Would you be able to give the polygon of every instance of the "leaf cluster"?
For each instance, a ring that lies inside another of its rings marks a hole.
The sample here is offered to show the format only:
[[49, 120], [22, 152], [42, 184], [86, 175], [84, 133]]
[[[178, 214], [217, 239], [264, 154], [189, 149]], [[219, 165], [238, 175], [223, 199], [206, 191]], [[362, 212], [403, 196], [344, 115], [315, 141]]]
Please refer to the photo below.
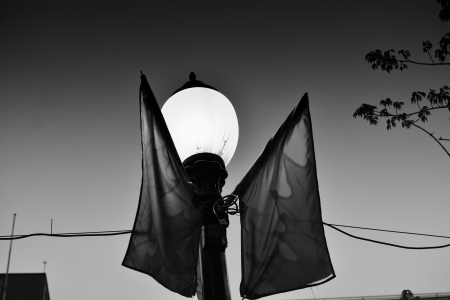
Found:
[[450, 33], [446, 33], [439, 42], [439, 48], [435, 50], [434, 56], [438, 59], [439, 63], [435, 63], [430, 52], [434, 46], [429, 40], [422, 42], [423, 52], [428, 54], [431, 60], [431, 63], [419, 62], [410, 59], [411, 55], [410, 50], [401, 50], [397, 51], [397, 54], [401, 56], [402, 60], [397, 58], [395, 49], [391, 49], [383, 52], [383, 51], [378, 49], [370, 52], [365, 57], [365, 59], [371, 66], [375, 70], [379, 68], [383, 71], [390, 73], [393, 69], [402, 71], [408, 68], [408, 64], [431, 65], [446, 65], [445, 60], [450, 54]]
[[[398, 60], [395, 54], [395, 50], [391, 49], [383, 52], [378, 49], [373, 51], [372, 51], [365, 56], [366, 61], [371, 64], [372, 69], [375, 70], [379, 68], [383, 71], [390, 73], [393, 69], [402, 71], [408, 67], [402, 60]], [[408, 55], [410, 55], [409, 53], [408, 51]]]
[[[389, 97], [380, 101], [381, 109], [369, 104], [363, 104], [354, 112], [353, 117], [362, 117], [372, 125], [377, 125], [379, 118], [386, 118], [387, 128], [389, 131], [398, 124], [401, 124], [403, 128], [409, 129], [413, 126], [425, 132], [433, 138], [450, 157], [450, 152], [444, 147], [440, 141], [450, 141], [450, 139], [446, 139], [441, 137], [438, 139], [430, 132], [418, 125], [419, 122], [426, 123], [433, 110], [440, 109], [444, 109], [450, 111], [450, 89], [446, 84], [437, 91], [432, 89], [427, 93], [420, 91], [413, 92], [411, 98], [411, 104], [416, 105], [418, 110], [409, 113], [401, 112], [405, 102], [393, 102]], [[391, 49], [384, 52], [378, 49], [370, 52], [364, 57], [374, 70], [379, 68], [383, 71], [390, 72], [395, 69], [402, 71], [408, 68], [408, 64], [413, 64], [433, 66], [442, 65], [450, 65], [450, 63], [445, 63], [446, 58], [450, 55], [450, 33], [446, 33], [439, 42], [439, 48], [435, 50], [434, 57], [440, 61], [436, 64], [431, 55], [433, 45], [429, 40], [422, 43], [424, 53], [427, 53], [432, 63], [418, 62], [410, 59], [411, 55], [408, 50], [400, 50], [396, 53], [402, 57], [402, 59], [397, 58], [395, 50]], [[439, 14], [441, 21], [450, 21], [450, 0], [436, 0], [443, 7]], [[421, 105], [422, 99], [428, 99], [429, 106]]]
[[[379, 117], [386, 118], [387, 128], [389, 130], [396, 126], [398, 122], [405, 128], [409, 129], [413, 125], [419, 122], [427, 122], [432, 110], [439, 109], [446, 109], [450, 111], [450, 87], [446, 85], [441, 87], [438, 93], [436, 90], [430, 89], [428, 96], [425, 92], [419, 91], [413, 92], [410, 101], [419, 108], [417, 111], [409, 113], [402, 113], [400, 112], [405, 104], [404, 102], [393, 102], [389, 97], [380, 101], [380, 105], [384, 108], [378, 110], [377, 106], [367, 104], [363, 104], [357, 109], [353, 115], [353, 117], [362, 117], [372, 125], [377, 125], [378, 123]], [[427, 99], [430, 105], [431, 106], [421, 106], [421, 102], [423, 99]]]
[[[439, 48], [435, 50], [434, 57], [438, 59], [439, 63], [435, 63], [430, 52], [434, 45], [428, 40], [422, 43], [424, 53], [427, 53], [431, 60], [431, 63], [418, 62], [410, 59], [411, 55], [408, 50], [401, 50], [397, 51], [397, 55], [401, 55], [402, 59], [397, 59], [396, 52], [393, 48], [384, 52], [379, 49], [372, 51], [365, 56], [366, 61], [371, 64], [372, 69], [376, 69], [381, 68], [382, 71], [391, 72], [393, 69], [402, 71], [408, 68], [408, 63], [424, 65], [443, 65], [449, 63], [445, 63], [446, 58], [450, 55], [450, 33], [448, 33], [443, 36], [439, 42]], [[450, 20], [450, 0], [437, 0], [442, 8], [439, 14], [439, 17], [443, 23]]]
[[[440, 41], [439, 43], [440, 49], [435, 50], [435, 57], [437, 57], [442, 64], [450, 53], [449, 51], [450, 49], [450, 33], [447, 33]], [[431, 48], [432, 46], [430, 42]]]
[[450, 20], [450, 0], [437, 0], [437, 2], [441, 4], [442, 8], [442, 9], [439, 14], [439, 18], [440, 18], [442, 22]]

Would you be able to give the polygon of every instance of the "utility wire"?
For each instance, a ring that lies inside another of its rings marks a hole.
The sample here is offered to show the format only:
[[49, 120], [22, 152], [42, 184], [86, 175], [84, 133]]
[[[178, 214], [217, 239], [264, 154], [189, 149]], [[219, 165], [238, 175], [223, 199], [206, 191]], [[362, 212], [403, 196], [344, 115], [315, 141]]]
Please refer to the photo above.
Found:
[[11, 237], [4, 236], [0, 236], [0, 240], [10, 240], [21, 239], [30, 237], [35, 236], [40, 236], [61, 237], [78, 237], [99, 236], [111, 236], [118, 235], [129, 234], [133, 231], [131, 230], [122, 230], [118, 231], [105, 231], [89, 232], [67, 233], [52, 234], [46, 233], [37, 233], [25, 235], [15, 235]]
[[[335, 224], [330, 224], [323, 222], [323, 224], [332, 228], [340, 232], [353, 238], [366, 241], [380, 244], [390, 246], [406, 249], [422, 250], [427, 249], [436, 249], [448, 247], [450, 246], [450, 244], [443, 245], [439, 246], [419, 247], [412, 247], [393, 244], [374, 240], [355, 236], [344, 231], [340, 229], [336, 228], [336, 226], [367, 230], [370, 230], [395, 233], [408, 234], [424, 236], [446, 238], [450, 238], [449, 236], [443, 236], [426, 234], [407, 232], [388, 230], [379, 229]], [[120, 230], [118, 231], [101, 231], [87, 232], [65, 233], [54, 234], [42, 233], [37, 233], [25, 235], [4, 236], [0, 236], [0, 240], [11, 240], [27, 238], [33, 236], [39, 236], [62, 237], [78, 237], [101, 236], [112, 236], [119, 235], [128, 234], [132, 233], [132, 230]]]
[[443, 245], [439, 246], [419, 247], [413, 247], [405, 246], [394, 244], [383, 242], [365, 238], [355, 236], [335, 227], [333, 225], [323, 222], [323, 224], [328, 226], [340, 232], [353, 238], [384, 245], [396, 247], [404, 249], [420, 250], [431, 249], [436, 249], [448, 247], [450, 246], [450, 244]]
[[330, 226], [331, 225], [339, 227], [345, 227], [359, 229], [369, 230], [386, 232], [397, 233], [415, 235], [426, 236], [433, 237], [446, 238], [450, 238], [450, 236], [445, 236], [426, 234], [416, 233], [400, 231], [387, 230], [381, 229], [370, 228], [353, 226], [344, 225], [332, 224], [328, 224], [323, 222], [323, 224]]

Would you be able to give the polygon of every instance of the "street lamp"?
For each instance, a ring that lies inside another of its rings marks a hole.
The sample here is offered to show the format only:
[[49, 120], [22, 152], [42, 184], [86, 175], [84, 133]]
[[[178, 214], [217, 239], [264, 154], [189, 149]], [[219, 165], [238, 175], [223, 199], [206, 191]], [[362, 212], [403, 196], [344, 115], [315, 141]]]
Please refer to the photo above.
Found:
[[192, 71], [190, 75], [190, 80], [179, 89], [167, 100], [162, 109], [163, 115], [173, 140], [181, 161], [189, 160], [192, 155], [203, 153], [211, 153], [220, 156], [224, 162], [225, 166], [229, 163], [235, 151], [238, 140], [238, 121], [234, 108], [228, 99], [214, 88], [203, 83], [197, 80], [195, 75]]
[[200, 254], [199, 274], [201, 281], [197, 292], [202, 294], [205, 300], [231, 299], [229, 289], [225, 258], [225, 250], [227, 246], [226, 229], [229, 223], [227, 214], [216, 205], [221, 197], [222, 188], [228, 175], [225, 168], [234, 154], [238, 140], [238, 123], [235, 111], [229, 100], [214, 88], [197, 80], [195, 75], [192, 71], [188, 82], [175, 92], [167, 101], [162, 108], [162, 112], [178, 153], [191, 182], [195, 185], [199, 198], [196, 204], [202, 212], [204, 216]]
[[138, 209], [126, 255], [122, 264], [127, 267], [151, 276], [166, 288], [187, 297], [192, 297], [196, 292], [201, 300], [231, 300], [224, 252], [227, 246], [226, 229], [229, 225], [228, 214], [240, 213], [242, 274], [240, 293], [243, 298], [254, 299], [313, 286], [327, 282], [335, 277], [325, 238], [321, 213], [308, 94], [304, 95], [268, 143], [248, 172], [230, 195], [222, 197], [221, 192], [228, 174], [225, 168], [236, 148], [238, 137], [238, 125], [236, 115], [230, 102], [214, 88], [196, 80], [195, 74], [191, 73], [190, 80], [173, 94], [161, 111], [145, 76], [141, 74], [140, 98], [142, 161], [142, 178]]

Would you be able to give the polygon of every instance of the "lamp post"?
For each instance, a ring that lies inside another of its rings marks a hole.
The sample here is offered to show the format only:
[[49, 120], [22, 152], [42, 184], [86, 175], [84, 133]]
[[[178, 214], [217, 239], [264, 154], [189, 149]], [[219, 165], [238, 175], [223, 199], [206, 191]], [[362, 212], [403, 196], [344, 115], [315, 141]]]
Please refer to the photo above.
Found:
[[178, 153], [191, 182], [196, 186], [199, 197], [197, 205], [203, 214], [202, 238], [200, 248], [200, 261], [198, 271], [201, 283], [197, 291], [206, 300], [226, 300], [231, 299], [225, 260], [225, 250], [227, 246], [226, 229], [229, 223], [227, 214], [214, 204], [222, 198], [221, 193], [228, 174], [225, 167], [231, 159], [236, 149], [238, 138], [238, 123], [236, 114], [232, 105], [228, 99], [214, 88], [197, 80], [195, 75], [192, 71], [187, 82], [170, 97], [162, 108], [162, 112]]
[[235, 111], [228, 99], [212, 87], [196, 80], [195, 74], [191, 73], [190, 80], [170, 97], [161, 111], [145, 76], [141, 74], [140, 101], [143, 175], [138, 210], [128, 248], [122, 265], [147, 274], [172, 291], [191, 298], [196, 292], [200, 300], [230, 299], [225, 259], [225, 250], [227, 246], [226, 230], [229, 223], [227, 215], [241, 212], [241, 240], [242, 278], [239, 291], [242, 297], [254, 299], [313, 286], [327, 282], [335, 277], [323, 230], [308, 95], [304, 95], [268, 143], [254, 164], [229, 196], [221, 197], [221, 191], [227, 177], [226, 166], [234, 153], [238, 138], [238, 125]]

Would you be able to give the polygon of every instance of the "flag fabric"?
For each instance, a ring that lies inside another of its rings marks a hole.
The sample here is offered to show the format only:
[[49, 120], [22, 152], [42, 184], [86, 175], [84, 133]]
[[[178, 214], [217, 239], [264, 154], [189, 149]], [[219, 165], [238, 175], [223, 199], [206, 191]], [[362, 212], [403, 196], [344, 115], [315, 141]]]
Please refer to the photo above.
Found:
[[140, 99], [142, 156], [142, 181], [138, 209], [132, 233], [126, 254], [122, 264], [124, 266], [149, 275], [166, 288], [187, 297], [191, 297], [195, 294], [197, 282], [196, 277], [202, 221], [202, 214], [191, 204], [195, 194], [183, 167], [158, 104], [152, 92], [145, 76], [141, 74]]
[[233, 193], [239, 197], [241, 213], [241, 231], [242, 279], [240, 287], [241, 296], [250, 299], [256, 299], [270, 295], [318, 285], [333, 279], [335, 275], [328, 250], [323, 228], [314, 149], [308, 95], [305, 94], [283, 124], [269, 142], [250, 170], [238, 185]]

